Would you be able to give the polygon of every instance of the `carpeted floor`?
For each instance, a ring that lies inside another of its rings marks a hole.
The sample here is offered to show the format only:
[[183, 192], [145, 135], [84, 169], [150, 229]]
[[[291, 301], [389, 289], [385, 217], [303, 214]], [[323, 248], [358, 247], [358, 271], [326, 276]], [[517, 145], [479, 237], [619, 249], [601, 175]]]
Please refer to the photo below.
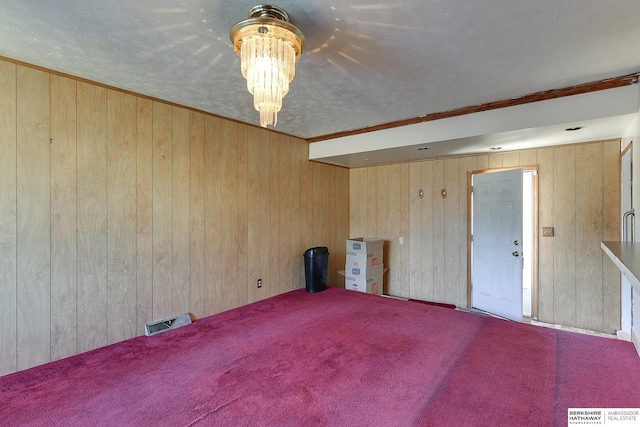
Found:
[[122, 426], [126, 425], [191, 426], [281, 426], [410, 426], [414, 425], [453, 426], [567, 426], [567, 407], [640, 407], [640, 359], [630, 343], [527, 325], [439, 307], [331, 288], [324, 292], [310, 294], [299, 290], [200, 320], [188, 326], [153, 337], [142, 337], [0, 378], [0, 425]]

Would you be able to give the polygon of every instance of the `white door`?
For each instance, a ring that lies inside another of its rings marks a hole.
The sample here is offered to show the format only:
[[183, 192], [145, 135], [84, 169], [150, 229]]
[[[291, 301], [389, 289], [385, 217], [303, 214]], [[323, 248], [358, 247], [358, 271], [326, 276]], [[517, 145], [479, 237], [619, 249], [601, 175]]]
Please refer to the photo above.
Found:
[[472, 248], [473, 253], [472, 264], [472, 307], [514, 320], [521, 321], [523, 312], [522, 279], [522, 224], [522, 205], [523, 173], [521, 169], [473, 175]]

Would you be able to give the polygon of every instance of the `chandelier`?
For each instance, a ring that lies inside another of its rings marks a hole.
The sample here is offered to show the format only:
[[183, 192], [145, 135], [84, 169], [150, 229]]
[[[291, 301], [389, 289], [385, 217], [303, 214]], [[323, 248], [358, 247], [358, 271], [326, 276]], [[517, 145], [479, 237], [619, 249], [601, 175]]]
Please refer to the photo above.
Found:
[[303, 34], [297, 27], [290, 23], [288, 14], [282, 9], [276, 6], [268, 5], [259, 5], [252, 8], [248, 13], [248, 18], [235, 24], [230, 31], [230, 38], [233, 43], [235, 53], [241, 57], [241, 73], [247, 81], [247, 88], [254, 97], [254, 106], [260, 114], [260, 123], [262, 127], [277, 126], [277, 113], [281, 110], [283, 97], [288, 93], [290, 83], [295, 75], [295, 63], [299, 58], [306, 42]]

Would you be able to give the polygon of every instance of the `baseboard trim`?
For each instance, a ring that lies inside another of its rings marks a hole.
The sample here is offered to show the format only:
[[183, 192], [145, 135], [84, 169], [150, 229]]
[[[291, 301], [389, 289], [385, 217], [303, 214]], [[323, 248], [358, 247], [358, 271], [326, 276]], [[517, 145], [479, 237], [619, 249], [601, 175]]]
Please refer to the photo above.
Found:
[[640, 341], [637, 336], [635, 332], [635, 331], [632, 330], [631, 333], [631, 341], [632, 341], [639, 356], [640, 356]]
[[625, 331], [618, 330], [617, 329], [616, 334], [619, 340], [627, 341], [630, 342], [632, 341], [630, 333]]

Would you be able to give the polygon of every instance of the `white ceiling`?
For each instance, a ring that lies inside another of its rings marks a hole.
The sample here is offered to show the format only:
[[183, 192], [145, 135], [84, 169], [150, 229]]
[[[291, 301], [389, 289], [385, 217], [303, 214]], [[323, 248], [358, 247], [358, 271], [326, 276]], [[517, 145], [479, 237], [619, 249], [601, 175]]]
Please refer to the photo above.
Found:
[[[297, 65], [296, 76], [278, 119], [277, 130], [306, 139], [530, 94], [640, 72], [640, 0], [400, 0], [396, 1], [330, 0], [279, 0], [275, 4], [285, 9], [307, 38], [307, 47]], [[259, 121], [227, 33], [232, 25], [243, 19], [256, 1], [189, 0], [65, 0], [4, 0], [0, 9], [0, 55], [256, 125]], [[523, 138], [532, 131], [528, 130], [508, 138]]]
[[351, 168], [438, 158], [520, 150], [538, 147], [620, 138], [632, 126], [640, 108], [640, 93], [638, 84], [625, 86], [542, 101], [419, 123], [411, 125], [352, 135], [311, 143], [309, 151], [309, 159]]

